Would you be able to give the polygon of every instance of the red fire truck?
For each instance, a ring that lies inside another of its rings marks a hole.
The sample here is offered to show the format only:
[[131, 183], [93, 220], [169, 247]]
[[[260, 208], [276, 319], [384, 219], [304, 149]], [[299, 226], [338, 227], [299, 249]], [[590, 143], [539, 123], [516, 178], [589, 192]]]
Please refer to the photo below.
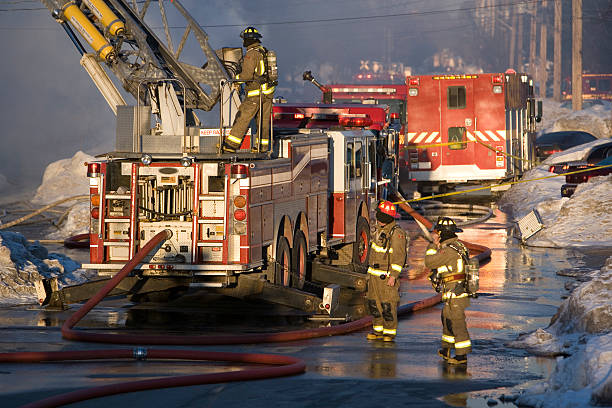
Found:
[[458, 184], [471, 183], [496, 182], [519, 176], [533, 165], [536, 124], [541, 115], [541, 106], [539, 102], [537, 115], [533, 91], [533, 82], [528, 75], [510, 71], [506, 73], [489, 73], [469, 75], [433, 75], [411, 76], [407, 78], [408, 93], [403, 167], [400, 161], [400, 178], [416, 182], [420, 191], [425, 192], [446, 190]]
[[465, 75], [433, 75], [409, 76], [403, 85], [339, 84], [324, 86], [313, 80], [311, 74], [303, 78], [314, 82], [324, 93], [324, 97], [340, 103], [377, 103], [390, 105], [392, 114], [399, 115], [401, 125], [398, 140], [400, 154], [399, 167], [400, 186], [404, 192], [411, 192], [415, 187], [423, 193], [451, 189], [457, 184], [491, 182], [496, 182], [521, 175], [524, 170], [530, 168], [534, 155], [535, 122], [541, 117], [541, 104], [536, 105], [533, 94], [533, 82], [528, 75], [509, 71], [505, 73]]
[[[87, 164], [87, 174], [90, 184], [90, 262], [82, 267], [97, 270], [102, 277], [116, 274], [153, 236], [166, 229], [173, 234], [133, 270], [137, 278], [169, 282], [167, 286], [219, 288], [223, 293], [242, 297], [258, 294], [266, 298], [265, 284], [301, 289], [313, 276], [306, 259], [316, 254], [332, 259], [346, 253], [358, 276], [344, 277], [343, 283], [365, 289], [364, 271], [368, 261], [370, 228], [381, 184], [377, 170], [385, 159], [381, 145], [388, 145], [387, 133], [378, 132], [386, 127], [388, 107], [370, 106], [281, 105], [274, 107], [274, 133], [270, 151], [265, 151], [255, 138], [247, 137], [237, 153], [222, 153], [218, 147], [230, 128], [240, 102], [231, 79], [242, 52], [241, 48], [212, 51], [206, 40], [208, 36], [177, 0], [166, 10], [160, 1], [159, 19], [169, 33], [165, 14], [173, 11], [182, 16], [188, 27], [185, 36], [193, 33], [203, 52], [198, 67], [180, 60], [182, 45], [174, 52], [171, 39], [164, 44], [147, 25], [153, 8], [122, 0], [86, 0], [79, 7], [73, 2], [44, 1], [81, 53], [84, 66], [117, 115], [116, 149]], [[100, 65], [103, 61], [138, 103], [127, 105]], [[220, 123], [209, 127], [197, 117], [196, 110], [210, 111], [219, 101]], [[79, 31], [95, 50], [104, 50], [104, 54], [87, 54], [71, 27]], [[276, 300], [293, 306], [290, 297], [282, 291]], [[307, 310], [312, 310], [312, 298], [306, 298]]]
[[[582, 73], [582, 95], [584, 100], [595, 99], [612, 100], [612, 74], [604, 74]], [[571, 79], [567, 78], [564, 82], [562, 93], [563, 99], [570, 100], [572, 97], [572, 88]]]

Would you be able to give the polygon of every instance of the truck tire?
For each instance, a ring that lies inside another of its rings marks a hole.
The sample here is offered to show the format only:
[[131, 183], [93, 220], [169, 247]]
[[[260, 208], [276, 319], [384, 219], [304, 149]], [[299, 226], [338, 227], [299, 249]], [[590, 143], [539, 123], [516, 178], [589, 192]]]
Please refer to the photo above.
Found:
[[353, 252], [352, 261], [353, 267], [356, 272], [366, 273], [368, 267], [370, 251], [370, 228], [366, 219], [360, 216], [357, 221], [356, 236], [356, 240], [353, 244]]
[[278, 239], [276, 254], [275, 271], [275, 284], [283, 286], [289, 286], [291, 278], [291, 249], [288, 241], [286, 237], [283, 236]]
[[292, 251], [291, 269], [292, 273], [291, 280], [291, 286], [298, 289], [302, 289], [307, 278], [308, 263], [307, 265], [308, 256], [307, 245], [305, 236], [302, 231], [298, 230], [294, 236], [294, 241]]

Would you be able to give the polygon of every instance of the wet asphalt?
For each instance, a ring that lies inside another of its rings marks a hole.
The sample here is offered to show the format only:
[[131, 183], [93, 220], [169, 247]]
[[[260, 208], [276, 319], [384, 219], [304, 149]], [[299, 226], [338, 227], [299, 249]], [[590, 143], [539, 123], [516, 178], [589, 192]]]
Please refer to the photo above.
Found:
[[[555, 367], [555, 359], [532, 356], [523, 350], [508, 348], [505, 344], [520, 334], [548, 324], [573, 281], [565, 272], [599, 270], [607, 255], [602, 251], [584, 251], [521, 247], [512, 236], [511, 225], [503, 213], [498, 211], [485, 223], [465, 227], [461, 239], [490, 247], [492, 251], [491, 261], [481, 267], [480, 295], [466, 312], [473, 348], [466, 368], [446, 365], [436, 354], [441, 336], [440, 305], [403, 317], [400, 321], [396, 343], [368, 342], [365, 338], [366, 330], [338, 336], [275, 344], [173, 347], [185, 349], [283, 354], [302, 358], [308, 366], [305, 374], [274, 379], [173, 388], [124, 394], [76, 403], [72, 407], [280, 407], [364, 407], [387, 406], [426, 407], [485, 407], [489, 403], [501, 407], [514, 406], [500, 401], [500, 396], [517, 392], [522, 384], [546, 377]], [[198, 307], [198, 294], [192, 294], [186, 301], [170, 304], [133, 304], [122, 298], [109, 299], [94, 309], [78, 326], [103, 331], [165, 332], [169, 328], [175, 333], [259, 332], [301, 328], [319, 324], [305, 321], [303, 316], [286, 309], [260, 305], [243, 305], [234, 301], [207, 301], [208, 311]], [[200, 362], [122, 361], [109, 361], [26, 364], [0, 363], [0, 407], [17, 407], [49, 396], [79, 389], [136, 380], [241, 369], [238, 365]], [[59, 327], [79, 306], [61, 312], [44, 310], [33, 304], [0, 308], [0, 352], [75, 350], [90, 350], [127, 347], [67, 341], [62, 339]], [[401, 221], [413, 237], [409, 258], [410, 268], [402, 274], [401, 303], [407, 303], [434, 295], [422, 265], [426, 243], [413, 223]], [[71, 251], [73, 259], [86, 258], [86, 253]]]

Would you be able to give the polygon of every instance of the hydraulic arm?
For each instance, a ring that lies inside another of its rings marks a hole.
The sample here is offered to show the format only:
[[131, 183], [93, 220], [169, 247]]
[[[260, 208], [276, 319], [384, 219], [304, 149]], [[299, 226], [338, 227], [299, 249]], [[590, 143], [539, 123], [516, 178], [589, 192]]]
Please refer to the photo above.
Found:
[[[171, 11], [166, 9], [167, 2], [160, 0], [156, 2], [159, 7], [151, 7], [152, 0], [142, 2], [122, 0], [40, 0], [51, 11], [54, 18], [62, 25], [81, 54], [86, 50], [72, 30], [76, 30], [94, 51], [97, 60], [102, 61], [117, 77], [126, 91], [145, 104], [150, 104], [151, 90], [144, 86], [154, 80], [171, 80], [177, 97], [186, 109], [199, 109], [208, 111], [213, 108], [221, 96], [223, 84], [233, 73], [228, 71], [208, 42], [208, 35], [177, 0], [171, 1], [173, 25], [186, 27], [179, 42], [173, 41], [168, 20]], [[182, 55], [185, 45], [193, 33], [201, 52], [196, 58], [199, 66], [193, 65], [183, 61]], [[145, 21], [159, 22], [165, 33], [165, 43]]]

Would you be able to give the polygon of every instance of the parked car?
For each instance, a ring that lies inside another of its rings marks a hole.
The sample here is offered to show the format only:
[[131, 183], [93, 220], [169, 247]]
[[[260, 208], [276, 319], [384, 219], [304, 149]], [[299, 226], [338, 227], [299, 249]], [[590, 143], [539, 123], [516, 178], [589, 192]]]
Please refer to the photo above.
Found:
[[[561, 197], [571, 197], [574, 193], [578, 184], [588, 182], [592, 177], [612, 175], [612, 156], [611, 156], [599, 162], [589, 166], [594, 168], [594, 169], [574, 174], [569, 174], [565, 176], [566, 180], [566, 184], [562, 185], [561, 190]], [[608, 166], [610, 167], [598, 168], [601, 166]]]
[[549, 167], [549, 172], [560, 174], [594, 166], [601, 161], [612, 156], [612, 140], [602, 141], [602, 142], [590, 147], [584, 152], [583, 156], [577, 159], [568, 161], [563, 161], [551, 164]]
[[566, 149], [596, 140], [598, 139], [591, 134], [583, 131], [560, 131], [558, 132], [545, 133], [537, 137], [535, 141], [535, 146], [536, 156], [540, 161], [555, 153], [566, 150]]

